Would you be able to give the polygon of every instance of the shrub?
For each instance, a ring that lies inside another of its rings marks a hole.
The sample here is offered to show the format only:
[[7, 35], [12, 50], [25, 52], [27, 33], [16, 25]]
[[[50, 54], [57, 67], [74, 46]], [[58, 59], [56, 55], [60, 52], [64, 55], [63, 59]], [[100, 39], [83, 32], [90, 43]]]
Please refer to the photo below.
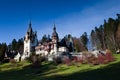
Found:
[[17, 62], [13, 59], [10, 59], [10, 63], [15, 63]]
[[37, 60], [37, 62], [36, 60], [33, 64], [32, 62], [32, 67], [35, 68], [39, 68], [41, 66], [41, 62]]
[[83, 64], [87, 63], [86, 57], [84, 56], [80, 57], [77, 58], [78, 62]]
[[47, 60], [46, 56], [43, 56], [39, 55], [39, 56], [41, 60], [41, 62], [46, 61], [47, 61]]
[[108, 62], [114, 61], [114, 57], [112, 56], [111, 52], [106, 52], [106, 56], [105, 54], [107, 61], [108, 59]]
[[100, 64], [104, 64], [108, 63], [108, 60], [107, 60], [105, 55], [100, 54], [99, 53], [98, 58]]
[[41, 65], [41, 57], [39, 56], [33, 56], [32, 59], [32, 67], [35, 68], [39, 68]]
[[0, 63], [6, 63], [10, 62], [10, 59], [5, 59]]
[[71, 65], [71, 60], [68, 58], [70, 57], [64, 56], [62, 60], [62, 64], [63, 63], [67, 65]]
[[33, 63], [31, 64], [33, 68], [39, 68], [41, 65], [41, 57], [38, 55], [32, 54], [34, 55], [30, 55], [29, 59], [28, 57], [27, 60], [28, 62]]
[[91, 64], [94, 65], [98, 65], [99, 63], [98, 58], [93, 55], [92, 55], [88, 57], [86, 57], [87, 61], [87, 63], [91, 65]]
[[53, 60], [55, 64], [59, 64], [63, 62], [62, 61], [61, 57], [57, 56], [55, 56], [54, 58], [53, 56]]

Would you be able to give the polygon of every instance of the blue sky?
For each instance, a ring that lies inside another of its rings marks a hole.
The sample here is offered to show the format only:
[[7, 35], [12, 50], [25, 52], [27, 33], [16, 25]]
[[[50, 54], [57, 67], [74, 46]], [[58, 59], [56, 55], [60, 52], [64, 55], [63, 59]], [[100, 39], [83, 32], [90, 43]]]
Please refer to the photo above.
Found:
[[54, 23], [56, 24], [58, 35], [59, 33], [60, 38], [61, 38], [67, 34], [70, 34], [74, 36], [79, 37], [83, 32], [87, 32], [89, 35], [91, 31], [95, 26], [99, 26], [101, 23], [102, 25], [105, 18], [106, 20], [110, 17], [115, 19], [117, 17], [116, 14], [119, 13], [120, 13], [120, 0], [0, 0], [0, 43], [2, 42], [6, 42], [8, 45], [12, 40], [13, 38], [18, 39], [24, 37], [24, 36], [26, 33], [30, 19], [31, 19], [32, 23], [32, 26], [33, 30], [36, 30], [38, 34], [38, 39], [41, 39], [41, 35], [42, 36], [45, 34], [52, 34], [52, 31]]

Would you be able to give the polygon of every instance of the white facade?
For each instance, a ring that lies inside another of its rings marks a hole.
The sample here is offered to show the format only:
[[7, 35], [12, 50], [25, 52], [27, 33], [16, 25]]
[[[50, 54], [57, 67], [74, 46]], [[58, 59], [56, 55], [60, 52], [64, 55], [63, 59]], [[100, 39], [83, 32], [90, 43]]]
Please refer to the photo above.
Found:
[[31, 45], [30, 46], [31, 42], [30, 40], [25, 41], [27, 40], [24, 40], [24, 54], [25, 56], [30, 55], [30, 51]]
[[45, 43], [41, 44], [41, 43], [37, 46], [36, 46], [35, 50], [36, 48], [36, 54], [40, 55], [39, 54], [42, 56], [47, 56], [56, 55], [60, 53], [58, 52], [68, 52], [68, 51], [67, 47], [59, 46], [59, 41], [58, 43], [59, 39], [57, 31], [56, 33], [56, 28], [54, 24], [54, 26], [52, 36], [52, 41]]
[[28, 30], [24, 38], [24, 52], [22, 56], [22, 60], [24, 60], [26, 58], [30, 57], [32, 51], [33, 53], [35, 51], [35, 47], [36, 47], [38, 43], [37, 36], [37, 32], [33, 32], [31, 25], [31, 24], [30, 22]]
[[57, 54], [58, 48], [57, 49], [57, 45], [58, 44], [54, 43], [54, 54]]
[[20, 58], [21, 56], [19, 52], [14, 58], [15, 61], [18, 62], [20, 61]]
[[68, 49], [65, 47], [59, 47], [58, 51], [63, 52], [68, 52]]

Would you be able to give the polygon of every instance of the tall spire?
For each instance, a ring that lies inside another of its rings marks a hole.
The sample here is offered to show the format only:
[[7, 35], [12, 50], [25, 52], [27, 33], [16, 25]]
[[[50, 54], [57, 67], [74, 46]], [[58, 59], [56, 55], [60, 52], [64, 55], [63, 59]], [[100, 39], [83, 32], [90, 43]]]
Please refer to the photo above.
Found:
[[30, 19], [29, 26], [30, 28], [32, 24], [31, 25], [31, 21]]
[[55, 24], [54, 24], [52, 36], [52, 38], [57, 40], [57, 42], [59, 38], [58, 37], [58, 33], [56, 32], [56, 28]]
[[54, 22], [54, 24], [53, 31], [56, 32], [56, 27]]
[[29, 27], [27, 31], [27, 32], [32, 33], [33, 30], [32, 29], [31, 19], [29, 23]]

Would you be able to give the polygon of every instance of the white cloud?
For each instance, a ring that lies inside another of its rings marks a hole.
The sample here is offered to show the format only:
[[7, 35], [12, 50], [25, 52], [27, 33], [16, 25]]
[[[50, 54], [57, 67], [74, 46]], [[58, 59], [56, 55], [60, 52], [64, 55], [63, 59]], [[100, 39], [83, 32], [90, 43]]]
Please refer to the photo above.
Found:
[[54, 19], [56, 20], [52, 20], [49, 22], [47, 22], [44, 24], [41, 25], [46, 27], [45, 28], [41, 30], [39, 29], [38, 31], [39, 35], [50, 34], [52, 34], [53, 25], [54, 21], [55, 21], [57, 29], [57, 31], [59, 35], [61, 38], [67, 34], [71, 34], [71, 35], [79, 37], [83, 32], [88, 32], [89, 35], [92, 29], [94, 29], [95, 26], [100, 26], [102, 23], [103, 25], [104, 19], [108, 19], [110, 17], [115, 18], [116, 14], [116, 13], [120, 13], [120, 8], [119, 10], [120, 5], [117, 2], [113, 1], [112, 2], [108, 2], [98, 3], [92, 6], [90, 6], [78, 12], [71, 13], [67, 15], [65, 15], [61, 17]]

